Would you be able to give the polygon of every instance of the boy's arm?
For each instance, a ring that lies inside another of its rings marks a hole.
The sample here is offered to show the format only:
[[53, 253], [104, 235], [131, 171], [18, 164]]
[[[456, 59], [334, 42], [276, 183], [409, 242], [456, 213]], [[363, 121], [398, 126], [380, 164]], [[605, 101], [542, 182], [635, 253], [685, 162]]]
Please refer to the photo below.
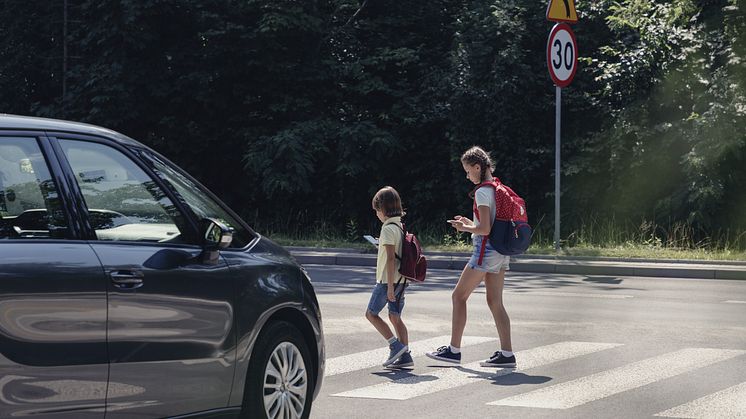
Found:
[[395, 297], [394, 288], [395, 287], [394, 280], [396, 273], [395, 260], [396, 256], [395, 251], [395, 245], [388, 244], [384, 245], [387, 256], [387, 262], [385, 267], [387, 274], [387, 281], [388, 285], [387, 292], [387, 297], [389, 301], [395, 301]]

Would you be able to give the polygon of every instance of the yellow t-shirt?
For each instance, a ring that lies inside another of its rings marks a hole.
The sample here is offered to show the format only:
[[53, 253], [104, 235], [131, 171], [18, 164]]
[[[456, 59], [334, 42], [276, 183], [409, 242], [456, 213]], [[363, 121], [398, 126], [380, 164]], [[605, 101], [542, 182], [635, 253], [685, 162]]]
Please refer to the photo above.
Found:
[[[401, 217], [389, 217], [383, 224], [379, 236], [379, 242], [377, 258], [376, 273], [376, 279], [378, 283], [388, 283], [388, 274], [386, 270], [386, 265], [388, 258], [384, 245], [394, 245], [396, 255], [401, 256], [402, 240]], [[398, 272], [400, 265], [400, 260], [395, 258], [395, 278], [393, 279], [394, 285], [401, 278]], [[407, 280], [405, 279], [400, 282], [403, 283]]]

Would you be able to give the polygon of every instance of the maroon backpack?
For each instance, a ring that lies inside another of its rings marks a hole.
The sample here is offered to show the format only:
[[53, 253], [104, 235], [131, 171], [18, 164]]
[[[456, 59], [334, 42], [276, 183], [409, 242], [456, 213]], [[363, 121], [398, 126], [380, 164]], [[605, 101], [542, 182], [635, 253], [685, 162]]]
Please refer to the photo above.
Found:
[[402, 233], [402, 253], [401, 257], [397, 256], [400, 261], [399, 273], [404, 277], [409, 280], [417, 282], [425, 281], [427, 264], [426, 259], [422, 252], [421, 246], [415, 235], [407, 232], [403, 224], [401, 225]]

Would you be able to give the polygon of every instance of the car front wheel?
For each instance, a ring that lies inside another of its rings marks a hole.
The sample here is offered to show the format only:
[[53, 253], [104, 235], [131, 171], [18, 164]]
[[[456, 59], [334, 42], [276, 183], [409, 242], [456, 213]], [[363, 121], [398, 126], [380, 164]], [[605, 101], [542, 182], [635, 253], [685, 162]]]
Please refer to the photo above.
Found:
[[244, 417], [275, 419], [294, 418], [309, 418], [313, 391], [310, 357], [308, 348], [300, 332], [291, 324], [283, 321], [270, 324], [261, 334], [257, 342], [248, 373], [246, 394], [244, 406]]

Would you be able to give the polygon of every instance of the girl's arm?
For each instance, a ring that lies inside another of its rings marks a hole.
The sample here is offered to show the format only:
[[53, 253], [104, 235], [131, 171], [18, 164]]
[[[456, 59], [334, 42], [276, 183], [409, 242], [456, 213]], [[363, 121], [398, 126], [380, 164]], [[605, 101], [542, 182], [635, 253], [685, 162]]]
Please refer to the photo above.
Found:
[[469, 232], [478, 235], [489, 235], [493, 221], [491, 218], [490, 210], [489, 206], [478, 206], [479, 220], [488, 220], [490, 221], [480, 222], [479, 227], [472, 223], [467, 225], [464, 221], [464, 217], [456, 221], [453, 225], [456, 230], [460, 231]]
[[387, 291], [387, 297], [389, 301], [394, 302], [395, 298], [394, 287], [395, 287], [394, 278], [396, 278], [395, 260], [396, 256], [395, 251], [395, 245], [388, 245], [383, 245], [387, 255], [387, 262], [385, 268], [387, 272], [387, 280], [388, 284]]

